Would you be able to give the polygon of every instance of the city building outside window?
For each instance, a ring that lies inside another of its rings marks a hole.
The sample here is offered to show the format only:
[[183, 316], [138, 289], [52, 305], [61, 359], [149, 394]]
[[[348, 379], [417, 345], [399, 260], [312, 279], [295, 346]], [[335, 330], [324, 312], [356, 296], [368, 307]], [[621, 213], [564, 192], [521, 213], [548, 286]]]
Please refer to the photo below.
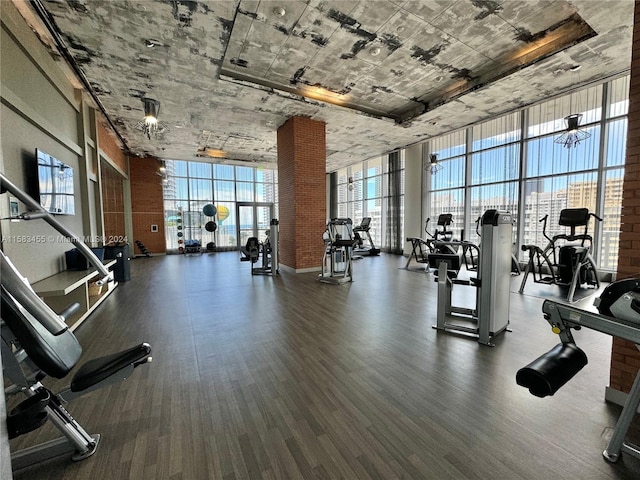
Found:
[[[167, 175], [164, 185], [164, 203], [167, 249], [167, 253], [178, 253], [186, 240], [198, 240], [204, 248], [208, 243], [214, 243], [217, 250], [234, 250], [238, 246], [236, 208], [237, 202], [250, 203], [270, 203], [274, 205], [274, 211], [277, 218], [277, 171], [270, 169], [174, 160], [165, 160], [165, 166]], [[202, 210], [206, 204], [214, 204], [218, 213], [213, 217], [206, 216]], [[208, 221], [216, 222], [216, 230], [211, 232], [204, 227]], [[261, 223], [269, 224], [270, 219], [261, 219]]]

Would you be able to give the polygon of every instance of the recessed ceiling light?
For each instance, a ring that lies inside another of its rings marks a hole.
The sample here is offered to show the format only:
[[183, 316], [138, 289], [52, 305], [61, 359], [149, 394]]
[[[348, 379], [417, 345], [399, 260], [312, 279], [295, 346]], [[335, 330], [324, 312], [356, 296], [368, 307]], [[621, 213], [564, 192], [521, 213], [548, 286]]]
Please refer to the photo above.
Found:
[[581, 65], [573, 65], [575, 66], [572, 66], [568, 69], [572, 72], [575, 72], [581, 69]]
[[381, 51], [380, 47], [372, 47], [369, 52], [371, 56], [375, 56], [379, 55]]
[[283, 7], [279, 6], [273, 9], [273, 13], [278, 16], [284, 16], [286, 12], [286, 11]]
[[399, 33], [403, 32], [405, 30], [405, 26], [401, 26], [403, 25], [397, 27], [396, 32]]

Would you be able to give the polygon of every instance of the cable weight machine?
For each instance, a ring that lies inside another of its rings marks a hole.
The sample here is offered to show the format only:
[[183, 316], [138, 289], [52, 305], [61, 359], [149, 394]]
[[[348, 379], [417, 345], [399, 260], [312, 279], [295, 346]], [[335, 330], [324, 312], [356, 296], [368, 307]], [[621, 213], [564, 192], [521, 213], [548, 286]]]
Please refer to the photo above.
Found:
[[[510, 303], [509, 299], [511, 267], [512, 218], [510, 213], [491, 209], [485, 212], [481, 220], [483, 242], [479, 250], [479, 260], [477, 277], [469, 280], [459, 280], [457, 274], [461, 265], [461, 259], [459, 253], [429, 253], [430, 266], [438, 269], [438, 297], [437, 322], [433, 328], [442, 331], [455, 332], [476, 336], [479, 343], [493, 347], [492, 339], [508, 329]], [[476, 309], [470, 309], [453, 306], [451, 302], [453, 284], [472, 286], [476, 287]], [[446, 320], [453, 315], [464, 317], [468, 321], [475, 323], [475, 326], [464, 325]], [[468, 241], [464, 248], [469, 249], [471, 245]], [[457, 242], [461, 245], [465, 242]]]

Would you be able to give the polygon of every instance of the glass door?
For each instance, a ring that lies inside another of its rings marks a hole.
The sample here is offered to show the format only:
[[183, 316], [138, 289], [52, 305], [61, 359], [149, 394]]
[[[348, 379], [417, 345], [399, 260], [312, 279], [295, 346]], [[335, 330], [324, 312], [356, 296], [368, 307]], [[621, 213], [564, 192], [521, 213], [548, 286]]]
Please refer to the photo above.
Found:
[[262, 243], [266, 238], [266, 232], [270, 227], [270, 222], [273, 216], [273, 204], [271, 203], [238, 202], [236, 205], [237, 210], [238, 248], [245, 246], [249, 237], [256, 237]]

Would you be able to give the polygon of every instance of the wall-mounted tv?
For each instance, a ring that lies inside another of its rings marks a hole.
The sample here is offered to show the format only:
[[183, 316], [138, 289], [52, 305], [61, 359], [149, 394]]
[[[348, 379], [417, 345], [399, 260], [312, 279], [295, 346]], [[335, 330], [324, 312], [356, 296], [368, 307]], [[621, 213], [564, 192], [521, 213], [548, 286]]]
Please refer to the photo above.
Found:
[[36, 149], [36, 153], [38, 167], [39, 200], [42, 207], [50, 213], [64, 215], [75, 215], [74, 189], [74, 169], [39, 149]]

